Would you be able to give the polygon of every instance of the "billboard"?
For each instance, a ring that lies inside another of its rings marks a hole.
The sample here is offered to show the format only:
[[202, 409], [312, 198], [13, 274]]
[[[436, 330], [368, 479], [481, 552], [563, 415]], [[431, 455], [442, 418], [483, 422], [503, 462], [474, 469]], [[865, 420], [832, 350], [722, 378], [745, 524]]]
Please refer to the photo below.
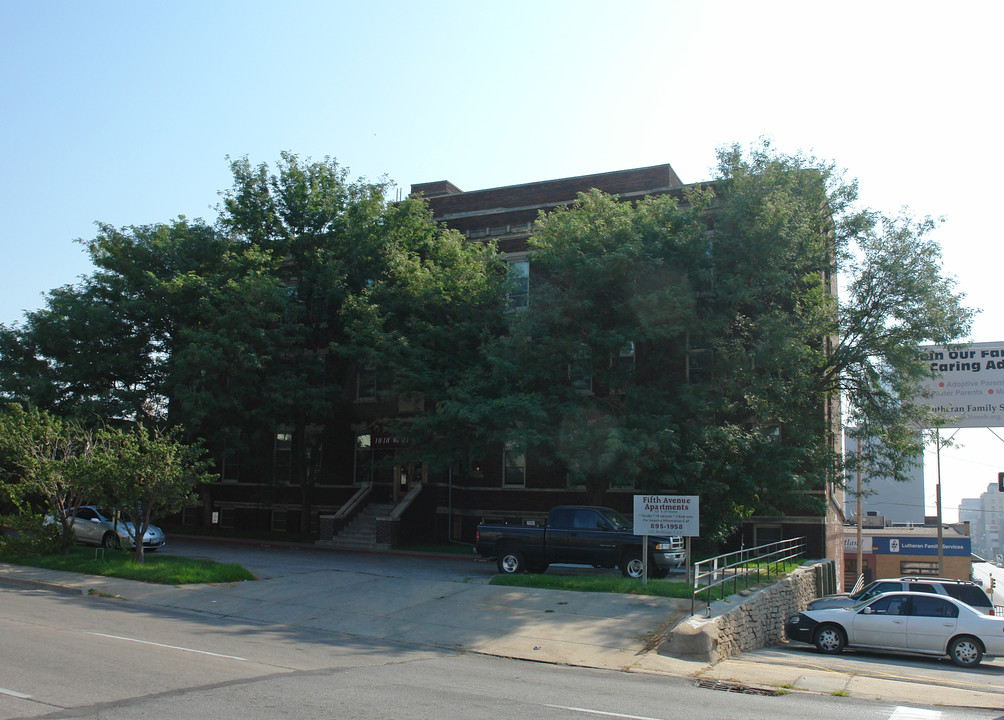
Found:
[[930, 368], [930, 378], [922, 387], [916, 403], [928, 406], [943, 418], [945, 427], [1004, 427], [1004, 342], [992, 343], [978, 343], [949, 347], [933, 345], [919, 347], [921, 358]]

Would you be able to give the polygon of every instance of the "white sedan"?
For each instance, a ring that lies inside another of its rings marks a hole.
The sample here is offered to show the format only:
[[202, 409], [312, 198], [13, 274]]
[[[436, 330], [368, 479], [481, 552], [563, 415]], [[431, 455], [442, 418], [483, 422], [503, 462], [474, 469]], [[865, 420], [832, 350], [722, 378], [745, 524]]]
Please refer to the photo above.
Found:
[[785, 633], [790, 640], [814, 644], [820, 652], [835, 654], [848, 647], [941, 656], [947, 655], [957, 665], [969, 668], [977, 666], [984, 656], [1004, 656], [1004, 618], [981, 614], [968, 605], [951, 597], [911, 592], [886, 593], [850, 607], [807, 610], [790, 617], [785, 623]]

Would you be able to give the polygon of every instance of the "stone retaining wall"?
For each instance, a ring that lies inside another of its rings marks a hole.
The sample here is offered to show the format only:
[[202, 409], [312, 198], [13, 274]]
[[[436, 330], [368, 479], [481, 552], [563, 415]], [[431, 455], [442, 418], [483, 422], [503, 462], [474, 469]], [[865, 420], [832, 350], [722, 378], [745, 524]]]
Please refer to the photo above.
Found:
[[813, 565], [803, 566], [773, 584], [755, 591], [747, 597], [735, 596], [711, 604], [711, 617], [698, 614], [681, 621], [669, 634], [657, 651], [661, 654], [713, 663], [741, 652], [773, 645], [782, 640], [784, 623], [789, 616], [805, 608], [809, 602], [819, 596], [827, 563], [822, 562]]

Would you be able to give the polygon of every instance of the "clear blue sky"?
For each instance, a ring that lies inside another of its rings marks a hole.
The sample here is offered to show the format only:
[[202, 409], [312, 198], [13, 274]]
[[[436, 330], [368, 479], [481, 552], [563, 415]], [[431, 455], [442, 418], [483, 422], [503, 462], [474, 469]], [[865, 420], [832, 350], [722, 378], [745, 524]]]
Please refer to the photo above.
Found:
[[[181, 214], [213, 220], [219, 192], [231, 185], [226, 156], [273, 163], [284, 149], [309, 158], [336, 157], [354, 176], [389, 177], [406, 191], [411, 183], [447, 179], [466, 190], [669, 162], [686, 183], [710, 178], [716, 147], [769, 136], [783, 152], [805, 151], [835, 161], [860, 181], [864, 203], [892, 214], [905, 204], [916, 214], [947, 217], [939, 232], [948, 273], [957, 276], [973, 307], [980, 309], [973, 340], [1004, 341], [1001, 295], [1001, 160], [999, 98], [1004, 2], [878, 2], [714, 2], [551, 0], [491, 2], [190, 1], [151, 2], [0, 0], [0, 244], [0, 323], [11, 324], [42, 304], [44, 291], [73, 282], [91, 268], [76, 238], [93, 238], [95, 220], [121, 226], [167, 221]], [[1004, 444], [984, 430], [965, 430], [958, 437], [967, 447], [942, 454], [942, 485], [950, 519], [960, 497], [977, 496], [1004, 468]]]

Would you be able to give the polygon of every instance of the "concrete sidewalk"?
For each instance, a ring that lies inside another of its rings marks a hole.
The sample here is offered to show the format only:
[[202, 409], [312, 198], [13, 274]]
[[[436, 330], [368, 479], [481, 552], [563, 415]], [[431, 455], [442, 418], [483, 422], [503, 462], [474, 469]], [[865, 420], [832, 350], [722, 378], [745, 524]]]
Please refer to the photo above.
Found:
[[838, 672], [807, 664], [777, 664], [743, 655], [711, 664], [668, 657], [655, 651], [664, 633], [690, 612], [690, 601], [643, 596], [499, 587], [484, 584], [393, 578], [377, 574], [323, 570], [284, 577], [223, 585], [167, 586], [10, 565], [0, 564], [0, 586], [74, 593], [106, 601], [113, 599], [154, 607], [216, 615], [269, 626], [289, 626], [368, 639], [559, 664], [691, 678], [708, 686], [743, 692], [801, 691], [824, 694], [837, 693], [907, 705], [941, 705], [999, 709], [1004, 707], [1004, 687], [989, 692], [975, 687], [952, 687], [930, 684], [930, 678], [904, 679]]

